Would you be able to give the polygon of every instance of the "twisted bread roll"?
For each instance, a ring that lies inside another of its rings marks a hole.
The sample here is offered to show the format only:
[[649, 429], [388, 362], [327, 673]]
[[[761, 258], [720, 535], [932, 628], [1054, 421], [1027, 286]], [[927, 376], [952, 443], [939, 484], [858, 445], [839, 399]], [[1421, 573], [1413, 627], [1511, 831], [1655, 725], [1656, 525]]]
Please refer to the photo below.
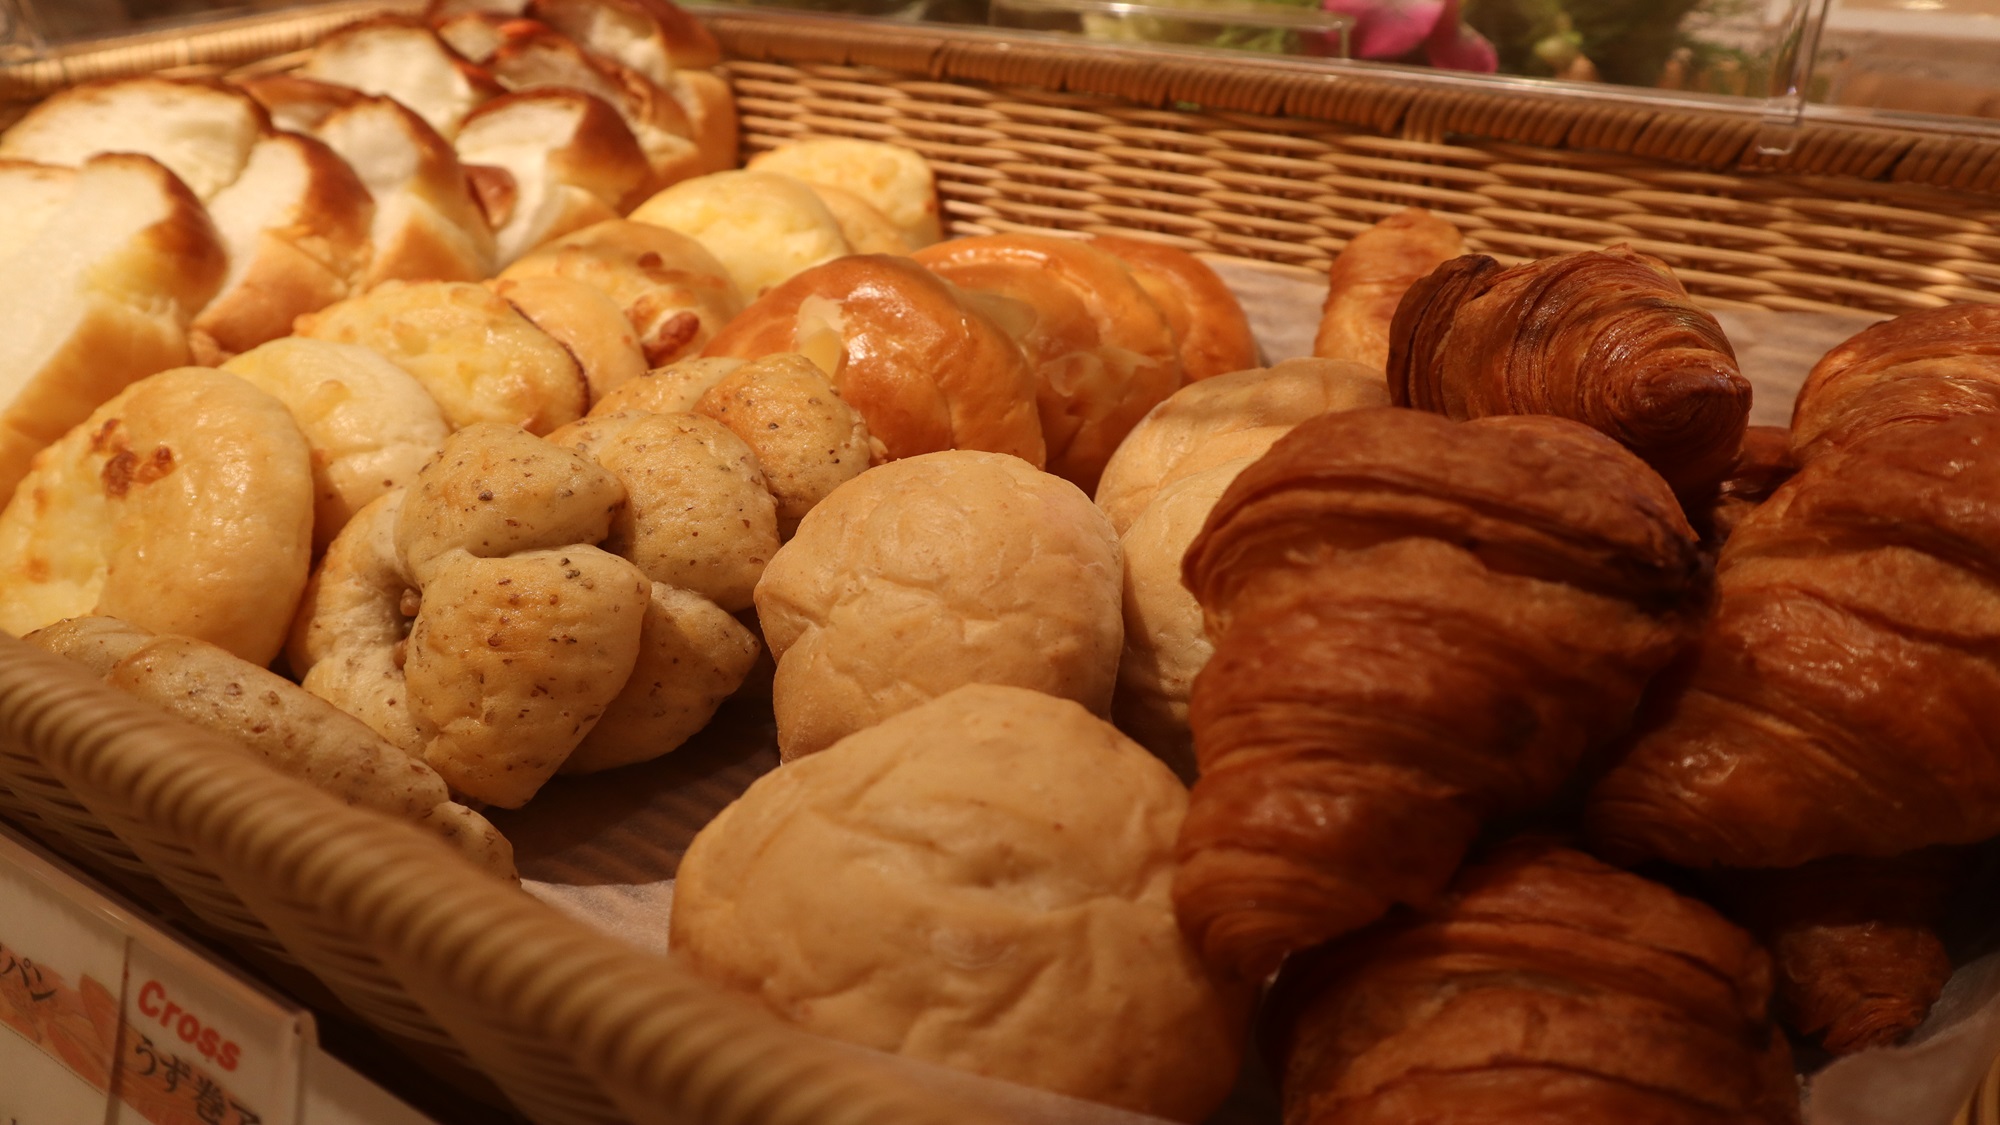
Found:
[[1329, 286], [1313, 348], [1316, 357], [1352, 360], [1384, 371], [1388, 365], [1391, 323], [1402, 298], [1415, 283], [1450, 260], [1465, 253], [1465, 242], [1455, 226], [1423, 209], [1410, 207], [1357, 234], [1335, 259], [1329, 270]]
[[1394, 402], [1462, 419], [1501, 414], [1551, 414], [1584, 423], [1624, 444], [1655, 469], [1683, 499], [1707, 499], [1730, 471], [1747, 425], [1752, 387], [1738, 372], [1733, 351], [1713, 316], [1693, 304], [1665, 264], [1622, 246], [1540, 259], [1508, 270], [1482, 255], [1454, 259], [1408, 289], [1392, 324], [1387, 374]]
[[1810, 372], [1795, 401], [1792, 428], [1792, 453], [1801, 464], [1849, 446], [1878, 431], [1903, 425], [1936, 422], [1961, 414], [2000, 412], [2000, 306], [1956, 305], [1910, 313], [1869, 327], [1827, 353]]
[[600, 290], [622, 309], [637, 335], [645, 363], [657, 368], [698, 354], [711, 338], [742, 309], [742, 299], [720, 263], [691, 238], [658, 226], [615, 219], [554, 239], [513, 263], [499, 276], [505, 281], [555, 277], [579, 281]]
[[1274, 992], [1282, 1058], [1285, 1125], [1407, 1125], [1414, 1122], [1614, 1122], [1653, 1125], [1783, 1125], [1800, 1119], [1788, 1045], [1768, 1020], [1771, 962], [1749, 936], [1701, 904], [1568, 849], [1519, 841], [1459, 875], [1446, 899], [1413, 917], [1333, 946], [1288, 969]]
[[1119, 257], [1165, 314], [1179, 344], [1179, 353], [1185, 379], [1193, 382], [1254, 367], [1258, 362], [1258, 349], [1246, 315], [1236, 297], [1218, 275], [1194, 255], [1164, 244], [1099, 234], [1088, 239], [1088, 245]]
[[1718, 605], [1682, 691], [1672, 696], [1665, 716], [1595, 788], [1586, 811], [1589, 830], [1612, 855], [1657, 857], [1688, 866], [1787, 867], [1834, 855], [1887, 857], [1933, 844], [1973, 843], [2000, 833], [2000, 599], [1995, 596], [1994, 560], [2000, 559], [2000, 507], [1984, 498], [2000, 494], [2000, 415], [1972, 415], [1880, 432], [1840, 453], [1819, 456], [1737, 527], [1717, 562]]
[[1533, 806], [1554, 796], [1587, 753], [1623, 730], [1647, 682], [1692, 634], [1692, 615], [1683, 607], [1701, 572], [1694, 538], [1665, 483], [1618, 445], [1571, 421], [1516, 415], [1461, 424], [1409, 410], [1371, 409], [1324, 416], [1300, 425], [1233, 481], [1185, 557], [1185, 581], [1201, 602], [1217, 652], [1195, 682], [1190, 714], [1202, 774], [1182, 836], [1176, 902], [1183, 925], [1210, 959], [1255, 979], [1287, 954], [1369, 923], [1396, 902], [1424, 903], [1442, 888], [1487, 817]]

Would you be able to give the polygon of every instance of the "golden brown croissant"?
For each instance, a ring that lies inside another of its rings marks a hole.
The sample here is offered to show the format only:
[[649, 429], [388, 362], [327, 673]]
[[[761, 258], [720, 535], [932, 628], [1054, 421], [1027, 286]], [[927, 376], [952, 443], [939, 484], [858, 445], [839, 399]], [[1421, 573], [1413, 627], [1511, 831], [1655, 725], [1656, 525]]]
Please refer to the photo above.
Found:
[[1808, 376], [1794, 404], [1792, 448], [1800, 463], [1848, 446], [1876, 431], [1906, 424], [1934, 422], [1966, 413], [2000, 412], [2000, 305], [1959, 305], [1910, 313], [1867, 328], [1826, 354]]
[[1891, 856], [1929, 845], [1971, 843], [2000, 834], [2000, 502], [2000, 415], [1969, 415], [1930, 425], [1883, 431], [1841, 453], [1818, 457], [1738, 526], [1717, 562], [1717, 606], [1682, 691], [1670, 698], [1663, 717], [1595, 788], [1585, 811], [1588, 829], [1610, 856], [1654, 856], [1687, 866], [1787, 867], [1834, 855]]
[[1613, 441], [1561, 418], [1513, 416], [1461, 423], [1414, 411], [1378, 408], [1323, 416], [1300, 425], [1233, 481], [1184, 558], [1184, 579], [1201, 603], [1216, 652], [1193, 686], [1190, 717], [1201, 774], [1180, 839], [1175, 902], [1184, 929], [1212, 963], [1258, 979], [1285, 955], [1371, 922], [1396, 902], [1424, 902], [1446, 884], [1485, 818], [1547, 801], [1589, 751], [1624, 729], [1646, 682], [1692, 634], [1693, 618], [1683, 607], [1700, 571], [1694, 538], [1665, 483]]
[[1734, 529], [1749, 513], [1766, 500], [1795, 473], [1797, 466], [1791, 455], [1789, 429], [1772, 426], [1751, 426], [1746, 430], [1739, 455], [1730, 475], [1722, 484], [1715, 503], [1707, 514], [1709, 538], [1715, 544], [1725, 542]]
[[1778, 1008], [1782, 1021], [1837, 1055], [1894, 1043], [1921, 1023], [1951, 974], [1951, 960], [1934, 929], [1963, 867], [1964, 854], [1954, 849], [1929, 849], [1886, 860], [1833, 858], [1795, 868], [1719, 872], [1715, 879], [1721, 902], [1770, 948], [1777, 968]]
[[1423, 209], [1410, 207], [1356, 235], [1338, 255], [1329, 269], [1329, 287], [1312, 353], [1321, 358], [1347, 359], [1385, 370], [1390, 348], [1390, 326], [1398, 305], [1410, 287], [1444, 263], [1465, 253], [1465, 242], [1455, 226]]
[[1572, 252], [1503, 270], [1493, 259], [1471, 255], [1448, 262], [1409, 290], [1395, 315], [1387, 370], [1393, 402], [1464, 419], [1500, 414], [1552, 414], [1584, 423], [1622, 443], [1659, 472], [1683, 499], [1706, 500], [1729, 474], [1747, 424], [1752, 387], [1739, 373], [1733, 351], [1714, 317], [1695, 305], [1664, 264], [1619, 245], [1605, 251]]
[[1569, 1122], [1603, 1125], [1771, 1125], [1799, 1120], [1789, 1049], [1768, 1018], [1770, 960], [1748, 935], [1702, 904], [1570, 850], [1543, 843], [1516, 842], [1462, 873], [1439, 905], [1325, 948], [1288, 965], [1273, 993], [1274, 1030], [1282, 1044], [1284, 1125], [1474, 1125]]

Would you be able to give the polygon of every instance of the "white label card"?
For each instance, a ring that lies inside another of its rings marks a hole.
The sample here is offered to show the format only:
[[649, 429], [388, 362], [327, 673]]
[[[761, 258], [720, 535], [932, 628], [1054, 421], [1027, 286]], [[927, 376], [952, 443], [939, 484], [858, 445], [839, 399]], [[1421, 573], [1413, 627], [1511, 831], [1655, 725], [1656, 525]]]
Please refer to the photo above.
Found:
[[0, 1125], [57, 1125], [105, 1121], [117, 1040], [128, 938], [113, 918], [75, 903], [44, 878], [0, 856], [0, 1076]]

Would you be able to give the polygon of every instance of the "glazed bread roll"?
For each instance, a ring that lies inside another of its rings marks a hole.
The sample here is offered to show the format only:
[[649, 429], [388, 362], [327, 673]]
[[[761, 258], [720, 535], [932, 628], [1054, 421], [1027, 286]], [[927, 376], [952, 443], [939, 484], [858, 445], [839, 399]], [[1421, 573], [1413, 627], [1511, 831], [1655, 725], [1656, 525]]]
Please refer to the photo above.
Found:
[[1040, 468], [1047, 454], [1036, 406], [1035, 372], [1007, 334], [945, 282], [909, 259], [878, 254], [842, 258], [805, 272], [756, 300], [707, 346], [706, 356], [752, 359], [787, 351], [803, 354], [829, 374], [842, 398], [859, 412], [888, 457], [904, 457], [950, 449], [972, 449], [1012, 454]]
[[647, 363], [636, 332], [620, 307], [604, 292], [584, 282], [559, 276], [493, 279], [486, 284], [536, 326], [563, 345], [580, 366], [587, 385], [589, 403], [596, 404], [622, 384], [647, 374]]
[[454, 429], [484, 421], [517, 425], [541, 435], [584, 415], [589, 388], [572, 354], [490, 289], [466, 282], [395, 282], [384, 283], [365, 294], [299, 319], [296, 333], [303, 338], [366, 346], [411, 374], [435, 400]]
[[1173, 841], [1187, 804], [1184, 790], [1161, 764], [1075, 703], [1012, 687], [975, 684], [957, 690], [844, 739], [824, 753], [766, 775], [699, 833], [680, 866], [671, 921], [672, 948], [697, 972], [820, 1034], [967, 1071], [1181, 1121], [1203, 1120], [1230, 1090], [1240, 1058], [1247, 995], [1210, 979], [1176, 930], [1169, 902]]
[[318, 140], [292, 133], [277, 133], [258, 141], [238, 178], [210, 201], [209, 211], [226, 248], [230, 265], [219, 292], [195, 317], [190, 327], [190, 349], [196, 361], [211, 365], [290, 333], [295, 318], [350, 296], [360, 288], [369, 268], [375, 204], [368, 190], [347, 162]]
[[1455, 226], [1423, 209], [1411, 207], [1388, 217], [1356, 235], [1335, 259], [1329, 271], [1329, 286], [1313, 348], [1314, 354], [1324, 358], [1352, 360], [1382, 371], [1387, 370], [1391, 325], [1400, 301], [1411, 286], [1447, 261], [1466, 253], [1465, 242]]
[[790, 142], [751, 157], [746, 166], [751, 170], [787, 175], [812, 184], [831, 186], [858, 196], [894, 224], [913, 248], [921, 248], [943, 240], [937, 184], [929, 165], [919, 153], [897, 145], [851, 138], [813, 138]]
[[556, 276], [582, 282], [602, 291], [623, 310], [637, 335], [646, 364], [657, 368], [697, 354], [742, 308], [742, 299], [724, 267], [695, 240], [657, 226], [620, 220], [602, 223], [551, 241], [512, 264], [500, 276], [505, 281]]
[[353, 23], [329, 33], [309, 52], [299, 72], [302, 77], [350, 87], [367, 94], [390, 97], [418, 114], [445, 139], [456, 137], [460, 125], [477, 106], [504, 92], [493, 76], [460, 57], [423, 21], [409, 16], [383, 14]]
[[300, 337], [288, 337], [267, 343], [230, 360], [222, 367], [283, 402], [309, 445], [315, 493], [314, 549], [321, 552], [359, 510], [387, 492], [407, 486], [451, 432], [436, 402], [413, 376], [367, 348]]
[[11, 288], [0, 308], [0, 497], [12, 494], [38, 452], [134, 381], [189, 360], [186, 326], [194, 313], [217, 291], [226, 267], [225, 251], [207, 214], [185, 185], [161, 164], [143, 156], [114, 154], [93, 157], [77, 172], [16, 163], [0, 164], [0, 190], [9, 206], [0, 209], [0, 234], [8, 276], [34, 280]]
[[967, 683], [1010, 683], [1077, 700], [1098, 714], [1108, 713], [1122, 636], [1119, 596], [1121, 572], [1117, 543], [1105, 519], [1075, 487], [1007, 455], [952, 450], [899, 461], [873, 469], [838, 488], [803, 520], [795, 537], [772, 560], [756, 590], [758, 617], [778, 665], [774, 691], [780, 753], [788, 761], [823, 749], [840, 738]]
[[1237, 459], [1258, 457], [1296, 424], [1325, 413], [1387, 405], [1389, 395], [1379, 373], [1352, 362], [1297, 358], [1268, 368], [1234, 372], [1183, 388], [1154, 409], [1134, 427], [1107, 464], [1095, 494], [1096, 501], [1122, 535], [1160, 490], [1177, 480]]
[[1246, 315], [1236, 297], [1218, 275], [1194, 255], [1171, 246], [1110, 235], [1096, 235], [1087, 244], [1120, 257], [1166, 315], [1177, 339], [1185, 381], [1193, 382], [1258, 366], [1258, 349]]
[[62, 621], [27, 636], [29, 642], [83, 663], [108, 684], [196, 726], [223, 735], [269, 765], [347, 803], [439, 830], [450, 823], [449, 843], [494, 874], [514, 879], [511, 845], [484, 818], [459, 805], [433, 820], [433, 811], [450, 803], [447, 787], [434, 771], [403, 753], [355, 719], [280, 676], [204, 642], [181, 636], [160, 636], [110, 617], [83, 617]]
[[852, 252], [838, 221], [808, 185], [791, 177], [763, 172], [725, 171], [683, 181], [650, 198], [631, 212], [629, 219], [671, 229], [698, 241], [724, 265], [741, 294], [752, 300], [804, 270]]
[[36, 458], [34, 468], [0, 516], [0, 627], [19, 636], [70, 617], [98, 614], [118, 617], [141, 628], [208, 641], [256, 665], [268, 664], [277, 653], [307, 578], [315, 499], [308, 444], [283, 404], [234, 375], [202, 368], [180, 368], [149, 377], [127, 388]]
[[240, 89], [209, 79], [148, 76], [81, 83], [43, 99], [0, 137], [0, 157], [78, 168], [100, 153], [126, 153], [151, 157], [176, 175], [204, 204], [237, 179], [257, 142], [271, 130], [270, 118], [259, 104]]
[[1119, 727], [1166, 762], [1183, 779], [1192, 782], [1197, 772], [1188, 720], [1188, 707], [1193, 681], [1214, 651], [1206, 632], [1200, 605], [1181, 581], [1182, 559], [1223, 491], [1254, 458], [1239, 458], [1173, 481], [1161, 488], [1120, 540], [1124, 566], [1123, 596], [1124, 646], [1119, 668], [1113, 716]]
[[1180, 386], [1182, 380], [1177, 340], [1166, 316], [1119, 257], [1073, 240], [1031, 234], [1005, 234], [953, 240], [916, 253], [914, 259], [959, 288], [996, 297], [1027, 311], [1014, 333], [1039, 377], [1037, 403], [1048, 454], [1048, 470], [1092, 492], [1110, 456], [1138, 420]]
[[504, 267], [548, 240], [618, 217], [626, 202], [645, 185], [651, 172], [636, 139], [617, 112], [602, 100], [579, 90], [547, 88], [505, 95], [481, 105], [466, 118], [455, 142], [459, 158], [485, 186], [481, 199], [495, 231], [496, 263]]

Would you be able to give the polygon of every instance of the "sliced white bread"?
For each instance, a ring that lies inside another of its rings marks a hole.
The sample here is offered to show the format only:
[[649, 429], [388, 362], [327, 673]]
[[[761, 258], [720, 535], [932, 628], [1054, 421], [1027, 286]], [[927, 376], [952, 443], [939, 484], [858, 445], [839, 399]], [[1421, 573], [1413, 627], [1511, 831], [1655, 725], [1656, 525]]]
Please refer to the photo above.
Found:
[[332, 33], [315, 46], [299, 71], [303, 77], [349, 86], [365, 93], [391, 97], [412, 109], [444, 137], [453, 137], [464, 117], [481, 103], [504, 92], [492, 76], [457, 54], [425, 23], [409, 16], [383, 15], [348, 25]]
[[272, 128], [263, 106], [239, 88], [212, 80], [141, 77], [84, 83], [46, 98], [0, 137], [0, 156], [74, 168], [100, 152], [136, 153], [149, 156], [175, 173], [205, 203], [237, 178], [257, 141]]
[[369, 191], [349, 164], [319, 140], [282, 131], [261, 140], [239, 178], [210, 202], [210, 213], [229, 253], [229, 268], [220, 293], [193, 319], [189, 344], [196, 363], [213, 366], [234, 355], [291, 333], [294, 318], [346, 298], [359, 288], [368, 271], [375, 204]]
[[739, 119], [732, 89], [724, 79], [707, 70], [680, 70], [667, 88], [686, 113], [699, 156], [696, 166], [699, 174], [735, 169], [739, 163]]
[[468, 117], [456, 142], [460, 159], [467, 167], [496, 170], [504, 174], [507, 193], [489, 190], [481, 196], [495, 231], [498, 264], [503, 267], [549, 239], [619, 216], [626, 201], [649, 181], [651, 166], [621, 116], [602, 99], [577, 89], [539, 88], [503, 96], [485, 104]]
[[366, 97], [327, 116], [315, 134], [355, 170], [374, 198], [376, 206], [371, 233], [372, 255], [363, 288], [391, 279], [426, 280], [481, 280], [494, 272], [493, 233], [452, 146], [417, 115], [388, 97]]
[[489, 66], [497, 78], [512, 91], [565, 86], [597, 95], [618, 110], [646, 154], [653, 173], [651, 191], [700, 173], [708, 160], [695, 141], [695, 126], [685, 108], [673, 95], [633, 68], [590, 52], [552, 29], [531, 20], [508, 25], [509, 37], [493, 54]]
[[65, 206], [74, 195], [77, 173], [75, 169], [12, 159], [0, 159], [0, 217], [0, 259], [10, 258], [35, 237], [53, 216]]
[[216, 292], [226, 269], [225, 251], [207, 213], [186, 185], [156, 160], [121, 152], [87, 159], [57, 206], [55, 178], [17, 173], [0, 178], [0, 214], [38, 212], [44, 217], [32, 234], [13, 226], [6, 239], [12, 249], [0, 262], [8, 277], [33, 280], [9, 287], [0, 299], [0, 478], [0, 498], [12, 494], [36, 454], [136, 380], [187, 362], [187, 321]]
[[285, 73], [236, 79], [236, 84], [264, 107], [277, 129], [299, 133], [314, 133], [333, 112], [353, 105], [368, 96], [350, 87]]
[[531, 0], [524, 13], [550, 26], [592, 52], [627, 65], [664, 88], [670, 83], [676, 69], [664, 28], [647, 7], [636, 0]]
[[520, 17], [497, 12], [468, 11], [451, 15], [438, 21], [434, 27], [439, 36], [449, 47], [474, 65], [485, 67], [515, 29], [509, 26], [520, 21]]

